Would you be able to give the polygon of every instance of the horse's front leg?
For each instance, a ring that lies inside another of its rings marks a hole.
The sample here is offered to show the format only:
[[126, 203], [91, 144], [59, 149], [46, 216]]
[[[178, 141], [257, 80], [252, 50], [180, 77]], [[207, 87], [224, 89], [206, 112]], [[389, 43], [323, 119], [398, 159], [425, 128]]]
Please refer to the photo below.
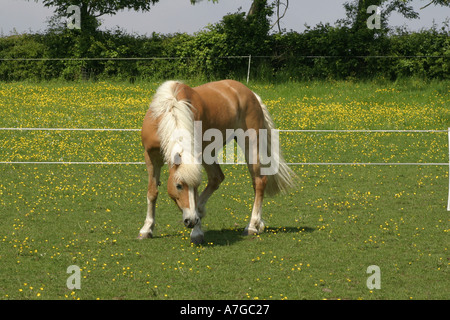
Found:
[[153, 231], [155, 223], [155, 212], [156, 202], [158, 195], [158, 187], [160, 183], [160, 173], [163, 162], [162, 158], [159, 151], [145, 151], [145, 160], [149, 177], [149, 180], [147, 194], [147, 213], [145, 221], [143, 226], [140, 230], [139, 234], [138, 239], [142, 239], [151, 238], [153, 235]]
[[214, 163], [210, 165], [204, 165], [205, 170], [208, 176], [208, 181], [207, 185], [199, 197], [197, 204], [197, 208], [198, 216], [200, 220], [194, 227], [192, 231], [190, 236], [191, 240], [194, 244], [201, 244], [204, 239], [204, 234], [201, 228], [201, 222], [202, 218], [206, 215], [206, 204], [208, 200], [211, 196], [219, 187], [219, 186], [224, 179], [223, 173], [220, 167], [217, 163]]
[[194, 227], [191, 232], [190, 237], [192, 243], [196, 245], [199, 245], [203, 243], [204, 239], [204, 233], [202, 229], [201, 228], [201, 219]]
[[206, 209], [205, 207], [207, 202], [213, 193], [217, 190], [224, 179], [224, 175], [221, 169], [219, 164], [215, 163], [209, 165], [204, 165], [204, 167], [208, 177], [208, 181], [207, 185], [201, 194], [199, 198], [197, 208], [198, 206], [198, 211], [200, 219], [206, 215]]

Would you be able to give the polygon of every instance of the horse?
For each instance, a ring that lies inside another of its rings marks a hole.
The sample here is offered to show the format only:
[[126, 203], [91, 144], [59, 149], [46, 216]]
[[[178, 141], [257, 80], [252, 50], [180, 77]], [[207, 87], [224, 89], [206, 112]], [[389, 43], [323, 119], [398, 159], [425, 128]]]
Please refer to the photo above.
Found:
[[[285, 193], [295, 185], [295, 174], [288, 166], [282, 156], [277, 141], [273, 136], [279, 137], [267, 108], [259, 96], [242, 83], [231, 79], [208, 83], [193, 88], [179, 81], [166, 81], [158, 88], [144, 117], [141, 133], [145, 161], [148, 173], [147, 213], [143, 227], [140, 229], [138, 239], [152, 238], [155, 224], [155, 210], [160, 178], [161, 167], [167, 162], [169, 170], [167, 185], [167, 191], [182, 213], [183, 224], [188, 228], [192, 228], [190, 238], [192, 243], [201, 244], [204, 240], [204, 233], [201, 228], [201, 222], [206, 213], [205, 207], [208, 200], [225, 179], [216, 154], [212, 156], [213, 162], [203, 154], [209, 146], [206, 132], [220, 134], [227, 139], [215, 139], [222, 147], [232, 139], [236, 140], [244, 153], [248, 169], [250, 173], [255, 197], [250, 221], [244, 230], [243, 235], [255, 235], [263, 232], [262, 207], [265, 191], [268, 196], [281, 192]], [[271, 171], [263, 161], [262, 153], [267, 154], [270, 150], [275, 169]], [[198, 189], [202, 181], [203, 169], [207, 172], [207, 184], [199, 196]], [[204, 138], [199, 142], [193, 139], [196, 135]]]

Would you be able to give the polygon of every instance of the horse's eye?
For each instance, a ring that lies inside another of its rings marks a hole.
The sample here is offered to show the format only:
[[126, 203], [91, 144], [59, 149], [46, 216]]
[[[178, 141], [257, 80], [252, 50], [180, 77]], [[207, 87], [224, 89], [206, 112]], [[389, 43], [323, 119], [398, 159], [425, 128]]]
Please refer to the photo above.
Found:
[[176, 186], [177, 190], [183, 190], [183, 188], [182, 184], [177, 184]]

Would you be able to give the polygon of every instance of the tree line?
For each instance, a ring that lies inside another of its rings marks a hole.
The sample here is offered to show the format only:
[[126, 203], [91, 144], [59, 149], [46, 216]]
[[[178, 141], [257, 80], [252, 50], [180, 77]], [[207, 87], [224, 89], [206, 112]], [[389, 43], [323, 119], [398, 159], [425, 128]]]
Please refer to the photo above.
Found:
[[[48, 0], [43, 4], [55, 7], [55, 17], [50, 23], [48, 30], [44, 33], [18, 34], [0, 37], [0, 80], [6, 81], [63, 79], [68, 80], [113, 78], [132, 81], [139, 79], [196, 78], [206, 80], [229, 78], [244, 79], [248, 71], [248, 59], [229, 58], [252, 55], [251, 78], [270, 81], [324, 79], [386, 79], [393, 80], [406, 77], [416, 77], [426, 79], [448, 79], [450, 75], [450, 29], [448, 20], [441, 26], [436, 25], [413, 33], [403, 28], [390, 28], [386, 23], [389, 14], [396, 11], [411, 19], [419, 15], [408, 5], [408, 1], [394, 0], [357, 0], [344, 3], [347, 15], [333, 25], [320, 23], [301, 32], [280, 30], [280, 4], [287, 10], [289, 2], [254, 0], [249, 11], [225, 15], [222, 20], [192, 35], [186, 33], [141, 35], [129, 34], [119, 28], [100, 32], [98, 17], [104, 14], [113, 14], [124, 7], [112, 7], [113, 3], [137, 10], [147, 11], [159, 1], [136, 1], [78, 0], [81, 16], [81, 28], [69, 29], [60, 18], [68, 13], [64, 10], [66, 1]], [[448, 6], [448, 0], [437, 0], [428, 4]], [[368, 12], [369, 5], [384, 9], [380, 12]], [[162, 59], [147, 59], [155, 56]]]

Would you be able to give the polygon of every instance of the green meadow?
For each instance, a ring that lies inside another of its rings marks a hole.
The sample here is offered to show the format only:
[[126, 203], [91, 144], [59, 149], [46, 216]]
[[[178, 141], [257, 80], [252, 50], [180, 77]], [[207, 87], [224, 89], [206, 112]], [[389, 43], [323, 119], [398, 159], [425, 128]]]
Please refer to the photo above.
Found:
[[[447, 207], [449, 178], [447, 130], [450, 126], [449, 81], [406, 80], [395, 82], [372, 81], [368, 82], [340, 81], [271, 84], [251, 82], [250, 87], [262, 97], [280, 130], [439, 130], [434, 132], [280, 132], [280, 141], [285, 157], [299, 177], [298, 186], [287, 194], [265, 199], [263, 213], [266, 229], [261, 235], [245, 237], [241, 235], [250, 218], [253, 196], [249, 173], [244, 165], [222, 165], [226, 179], [209, 201], [204, 222], [205, 243], [197, 247], [189, 242], [190, 230], [183, 226], [181, 214], [166, 193], [167, 167], [163, 168], [154, 239], [136, 240], [145, 218], [147, 177], [139, 134], [135, 131], [24, 131], [0, 130], [0, 299], [82, 299], [234, 299], [243, 300], [362, 299], [449, 299], [449, 221]], [[160, 83], [90, 82], [57, 82], [40, 83], [18, 82], [0, 83], [0, 128], [100, 128], [139, 129], [152, 96]], [[80, 268], [80, 289], [69, 289], [67, 268], [74, 265]], [[368, 268], [374, 265], [380, 268], [380, 289], [367, 287]], [[34, 162], [138, 162], [129, 165], [93, 164], [39, 164]], [[305, 163], [387, 163], [391, 165], [313, 165]]]

